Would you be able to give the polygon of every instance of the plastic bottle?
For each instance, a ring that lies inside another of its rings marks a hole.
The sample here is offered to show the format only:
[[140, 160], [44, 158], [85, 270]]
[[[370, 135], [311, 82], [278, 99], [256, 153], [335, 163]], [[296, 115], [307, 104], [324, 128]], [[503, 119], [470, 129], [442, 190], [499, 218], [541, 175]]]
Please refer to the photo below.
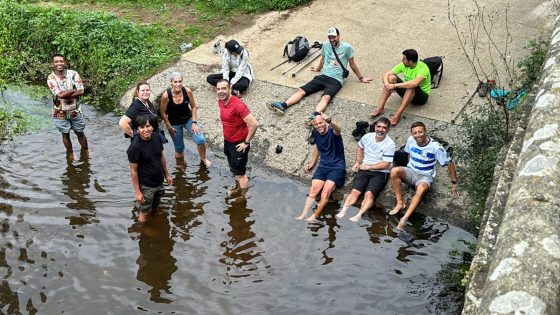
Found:
[[193, 44], [191, 43], [183, 43], [185, 42], [181, 43], [180, 48], [181, 52], [185, 52], [192, 48], [193, 46]]

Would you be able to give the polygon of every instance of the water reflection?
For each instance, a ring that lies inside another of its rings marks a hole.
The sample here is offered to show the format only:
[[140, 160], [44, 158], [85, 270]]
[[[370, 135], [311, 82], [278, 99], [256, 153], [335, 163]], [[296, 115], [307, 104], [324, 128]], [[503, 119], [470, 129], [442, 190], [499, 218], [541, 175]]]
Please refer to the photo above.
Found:
[[328, 255], [328, 250], [335, 247], [334, 242], [336, 239], [336, 230], [341, 227], [337, 224], [337, 220], [335, 216], [335, 210], [340, 209], [340, 204], [337, 202], [329, 202], [325, 208], [321, 217], [317, 220], [308, 224], [308, 229], [313, 232], [310, 234], [314, 237], [319, 237], [321, 228], [327, 227], [327, 235], [325, 239], [327, 245], [322, 251], [322, 265], [327, 265], [333, 261], [333, 257]]
[[[232, 228], [227, 234], [230, 239], [221, 243], [221, 245], [224, 249], [223, 256], [219, 261], [226, 266], [226, 275], [231, 279], [242, 278], [250, 276], [257, 273], [259, 263], [263, 260], [261, 256], [262, 252], [257, 245], [258, 242], [263, 242], [264, 240], [258, 238], [251, 228], [255, 221], [251, 219], [252, 210], [247, 207], [248, 199], [241, 196], [228, 200], [229, 206], [223, 213], [227, 215], [229, 219], [228, 225]], [[230, 284], [234, 281], [233, 279]]]
[[192, 176], [186, 170], [186, 165], [182, 163], [177, 163], [176, 171], [173, 173], [174, 181], [174, 188], [173, 205], [171, 211], [171, 221], [173, 224], [172, 233], [172, 237], [179, 236], [182, 240], [186, 241], [190, 239], [190, 233], [191, 229], [202, 224], [202, 222], [196, 218], [204, 214], [203, 206], [209, 201], [200, 200], [198, 199], [204, 196], [208, 187], [206, 183], [209, 179], [209, 171], [203, 163]]
[[76, 210], [76, 215], [71, 215], [66, 217], [69, 221], [71, 225], [82, 225], [94, 223], [98, 223], [99, 221], [96, 217], [96, 212], [95, 205], [92, 200], [87, 197], [89, 193], [90, 183], [92, 172], [90, 168], [90, 163], [88, 154], [82, 151], [78, 161], [74, 161], [73, 159], [67, 159], [67, 165], [66, 170], [61, 177], [62, 187], [62, 192], [73, 201], [66, 204], [67, 208]]
[[168, 213], [161, 206], [153, 215], [149, 222], [142, 224], [135, 223], [129, 232], [139, 229], [138, 244], [140, 254], [136, 261], [138, 265], [137, 279], [145, 283], [151, 287], [148, 292], [150, 293], [150, 300], [157, 303], [169, 303], [174, 302], [170, 299], [165, 297], [165, 294], [172, 294], [171, 290], [170, 281], [173, 273], [177, 270], [176, 261], [172, 254], [173, 248], [175, 242], [170, 236], [170, 225], [168, 219]]

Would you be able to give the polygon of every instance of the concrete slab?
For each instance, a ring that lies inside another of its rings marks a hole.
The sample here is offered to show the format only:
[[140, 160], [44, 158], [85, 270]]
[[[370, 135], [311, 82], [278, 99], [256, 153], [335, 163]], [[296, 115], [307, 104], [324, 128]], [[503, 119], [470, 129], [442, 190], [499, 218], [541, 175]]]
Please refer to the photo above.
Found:
[[[455, 30], [448, 21], [448, 0], [425, 1], [413, 4], [406, 1], [380, 0], [362, 0], [332, 1], [314, 1], [308, 6], [294, 10], [268, 13], [257, 19], [255, 25], [232, 36], [248, 49], [258, 79], [264, 81], [296, 88], [308, 82], [316, 73], [304, 69], [293, 79], [290, 74], [280, 75], [294, 64], [286, 64], [272, 71], [269, 69], [283, 60], [282, 53], [285, 44], [298, 35], [304, 35], [312, 42], [326, 40], [326, 30], [334, 24], [341, 30], [341, 39], [353, 45], [355, 50], [355, 59], [362, 72], [375, 80], [370, 84], [361, 84], [352, 73], [337, 97], [366, 104], [365, 108], [355, 108], [364, 119], [378, 101], [381, 88], [380, 79], [384, 72], [400, 61], [402, 49], [415, 48], [422, 58], [437, 55], [444, 55], [444, 74], [441, 86], [433, 91], [427, 104], [423, 106], [412, 106], [406, 111], [417, 116], [452, 122], [464, 106], [468, 95], [476, 88], [477, 83], [460, 47]], [[502, 11], [509, 5], [508, 19], [512, 40], [509, 44], [513, 64], [517, 63], [524, 54], [523, 46], [537, 34], [551, 29], [553, 19], [546, 16], [552, 2], [545, 2], [537, 0], [498, 0], [494, 1], [477, 1], [487, 13], [495, 16], [496, 24], [493, 31], [499, 47], [504, 47], [506, 36]], [[213, 41], [186, 53], [183, 58], [195, 63], [219, 67], [220, 60], [219, 56], [211, 54]], [[467, 30], [466, 16], [472, 13], [474, 6], [473, 1], [450, 1], [463, 32]], [[399, 96], [393, 96], [389, 100], [386, 108], [396, 110], [400, 101]], [[490, 56], [481, 53], [480, 58], [482, 64], [490, 65]], [[481, 33], [479, 45], [484, 47], [489, 43]], [[231, 38], [218, 37], [224, 40]]]
[[[292, 107], [282, 116], [273, 113], [264, 106], [269, 101], [287, 99], [301, 85], [310, 80], [314, 73], [306, 71], [294, 78], [279, 75], [283, 70], [268, 71], [281, 60], [284, 44], [298, 34], [303, 34], [312, 41], [324, 39], [326, 30], [330, 25], [337, 25], [341, 30], [343, 38], [355, 46], [356, 60], [362, 72], [375, 78], [370, 85], [360, 84], [355, 76], [351, 76], [340, 93], [328, 107], [327, 113], [342, 126], [348, 172], [345, 189], [349, 189], [353, 176], [349, 169], [355, 159], [356, 143], [351, 134], [357, 120], [373, 121], [368, 116], [379, 96], [381, 74], [400, 60], [402, 49], [414, 47], [424, 56], [445, 55], [445, 74], [440, 88], [434, 90], [428, 104], [407, 110], [398, 126], [391, 129], [390, 134], [398, 146], [403, 145], [410, 133], [409, 127], [412, 122], [420, 120], [427, 124], [430, 135], [440, 137], [455, 147], [463, 140], [460, 126], [452, 122], [463, 108], [477, 84], [456, 39], [455, 31], [447, 20], [447, 1], [441, 0], [423, 3], [421, 8], [413, 8], [411, 4], [381, 0], [347, 0], [314, 1], [308, 6], [293, 10], [265, 14], [256, 20], [253, 26], [234, 35], [250, 52], [257, 79], [242, 97], [260, 124], [252, 146], [249, 163], [263, 166], [270, 170], [298, 180], [310, 181], [311, 175], [303, 172], [303, 165], [309, 160], [313, 147], [306, 144], [309, 130], [304, 123], [320, 98], [320, 93], [307, 97], [299, 104]], [[214, 154], [220, 156], [223, 144], [222, 131], [214, 88], [205, 82], [206, 75], [219, 69], [220, 58], [212, 53], [213, 41], [185, 54], [178, 63], [147, 80], [150, 84], [154, 100], [169, 86], [168, 73], [176, 70], [185, 73], [184, 83], [192, 89], [199, 109], [198, 119]], [[512, 55], [520, 56], [527, 41], [541, 32], [552, 28], [554, 19], [546, 14], [548, 2], [512, 0], [510, 15], [510, 26], [514, 41], [510, 43]], [[417, 212], [437, 217], [473, 231], [474, 227], [470, 224], [464, 198], [454, 199], [449, 196], [449, 178], [445, 169], [440, 169], [430, 192], [418, 208]], [[378, 200], [384, 207], [392, 207], [395, 201], [392, 189], [386, 188]], [[473, 9], [460, 1], [456, 3], [456, 15], [462, 17]], [[387, 105], [386, 117], [390, 115], [399, 104], [395, 96]], [[505, 8], [506, 1], [498, 0], [485, 4], [490, 8]], [[121, 98], [122, 107], [128, 107], [132, 94], [131, 90]], [[283, 145], [283, 154], [275, 154], [275, 146]], [[463, 178], [459, 167], [459, 181]], [[407, 21], [416, 21], [412, 27]], [[496, 33], [502, 28], [495, 26]]]

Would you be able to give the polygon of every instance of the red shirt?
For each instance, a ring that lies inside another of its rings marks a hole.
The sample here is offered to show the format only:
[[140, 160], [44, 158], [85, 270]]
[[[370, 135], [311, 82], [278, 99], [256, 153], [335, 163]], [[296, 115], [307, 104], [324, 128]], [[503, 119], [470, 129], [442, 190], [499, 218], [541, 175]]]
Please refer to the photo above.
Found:
[[237, 97], [232, 95], [226, 105], [220, 98], [218, 101], [220, 112], [220, 118], [222, 122], [224, 138], [227, 141], [231, 143], [237, 143], [246, 140], [248, 132], [248, 127], [243, 118], [244, 118], [251, 113], [248, 107], [242, 100]]

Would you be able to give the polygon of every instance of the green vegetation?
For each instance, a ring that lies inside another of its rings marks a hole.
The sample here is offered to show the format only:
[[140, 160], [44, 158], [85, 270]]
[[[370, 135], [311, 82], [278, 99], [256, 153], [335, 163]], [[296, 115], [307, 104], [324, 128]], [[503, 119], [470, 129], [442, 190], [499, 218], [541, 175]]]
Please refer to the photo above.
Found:
[[[238, 26], [249, 23], [253, 18], [246, 13], [255, 13], [270, 10], [285, 9], [309, 2], [309, 0], [180, 0], [176, 1], [160, 0], [103, 0], [99, 1], [61, 0], [48, 1], [26, 0], [1, 0], [0, 5], [0, 94], [8, 84], [24, 85], [29, 83], [45, 85], [46, 76], [51, 72], [50, 61], [52, 54], [59, 53], [66, 55], [70, 67], [81, 74], [86, 86], [86, 95], [83, 100], [103, 110], [118, 110], [117, 102], [121, 95], [136, 82], [147, 78], [178, 58], [180, 54], [178, 47], [181, 42], [190, 42], [197, 46], [213, 38], [222, 30], [232, 25]], [[16, 122], [20, 126], [19, 114], [0, 106], [1, 127]], [[13, 132], [26, 130], [23, 123], [21, 128], [12, 128]]]
[[16, 135], [30, 132], [36, 129], [39, 125], [36, 117], [28, 115], [21, 110], [17, 109], [10, 105], [3, 102], [0, 106], [0, 141], [11, 138]]
[[[506, 109], [505, 104], [498, 104], [493, 100], [489, 98], [487, 103], [472, 114], [463, 114], [463, 127], [465, 131], [465, 142], [458, 150], [458, 155], [465, 168], [461, 175], [463, 179], [462, 184], [463, 188], [468, 194], [471, 200], [469, 207], [474, 222], [479, 226], [485, 209], [485, 203], [492, 185], [494, 170], [500, 150], [510, 142], [510, 136], [521, 116], [519, 109], [511, 110]], [[527, 57], [517, 65], [518, 71], [516, 77], [512, 78], [512, 89], [530, 88], [540, 76], [541, 70], [548, 51], [548, 42], [541, 40], [531, 40], [525, 48], [529, 50]], [[509, 93], [513, 98], [514, 93]], [[501, 101], [507, 102], [507, 99]]]

